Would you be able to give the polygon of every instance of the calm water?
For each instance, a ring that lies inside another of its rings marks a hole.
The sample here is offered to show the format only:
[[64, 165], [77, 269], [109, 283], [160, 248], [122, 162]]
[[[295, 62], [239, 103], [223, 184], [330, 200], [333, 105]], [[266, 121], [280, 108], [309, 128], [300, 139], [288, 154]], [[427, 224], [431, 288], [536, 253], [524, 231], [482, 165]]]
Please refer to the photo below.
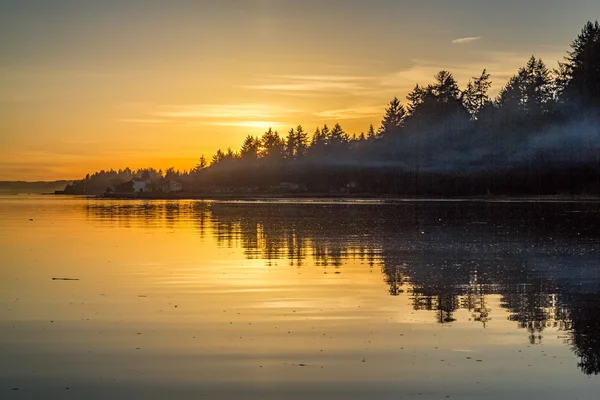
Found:
[[600, 205], [592, 203], [353, 202], [284, 202], [112, 201], [42, 196], [0, 196], [0, 398], [48, 398], [365, 399], [596, 399], [600, 385]]

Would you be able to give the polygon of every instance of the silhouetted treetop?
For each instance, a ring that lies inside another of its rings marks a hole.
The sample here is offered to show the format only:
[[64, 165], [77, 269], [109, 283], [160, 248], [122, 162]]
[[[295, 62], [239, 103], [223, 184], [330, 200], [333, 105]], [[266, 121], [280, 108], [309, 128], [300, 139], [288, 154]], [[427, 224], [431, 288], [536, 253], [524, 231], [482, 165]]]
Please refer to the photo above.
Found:
[[381, 122], [381, 126], [379, 130], [382, 135], [389, 135], [393, 136], [399, 134], [403, 127], [405, 119], [407, 115], [406, 110], [396, 96], [394, 98], [385, 110], [385, 114]]
[[564, 72], [567, 78], [566, 93], [567, 100], [584, 104], [588, 104], [597, 108], [600, 107], [600, 25], [597, 20], [594, 22], [588, 22], [584, 27], [581, 32], [571, 45], [572, 50], [568, 54], [566, 58], [565, 68]]

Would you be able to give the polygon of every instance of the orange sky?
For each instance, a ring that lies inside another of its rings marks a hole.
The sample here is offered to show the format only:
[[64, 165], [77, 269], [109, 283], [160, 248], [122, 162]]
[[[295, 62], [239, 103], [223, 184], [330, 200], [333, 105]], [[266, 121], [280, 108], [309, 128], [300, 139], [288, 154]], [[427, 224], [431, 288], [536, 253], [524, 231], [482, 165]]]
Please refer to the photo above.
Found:
[[378, 125], [386, 103], [395, 95], [402, 99], [415, 83], [428, 84], [439, 69], [451, 70], [464, 88], [468, 78], [487, 68], [495, 82], [495, 91], [534, 53], [554, 67], [585, 22], [598, 10], [594, 0], [579, 0], [568, 3], [536, 0], [529, 3], [463, 0], [454, 1], [426, 0], [419, 2], [340, 0], [295, 2], [290, 0], [156, 1], [129, 0], [121, 2], [26, 0], [0, 3], [0, 180], [74, 179], [99, 169], [154, 166], [190, 169], [202, 153], [209, 157], [219, 148], [238, 148], [246, 134], [259, 135], [270, 126], [282, 133], [301, 123], [311, 134], [317, 125], [340, 123], [350, 134], [366, 131], [370, 123]]

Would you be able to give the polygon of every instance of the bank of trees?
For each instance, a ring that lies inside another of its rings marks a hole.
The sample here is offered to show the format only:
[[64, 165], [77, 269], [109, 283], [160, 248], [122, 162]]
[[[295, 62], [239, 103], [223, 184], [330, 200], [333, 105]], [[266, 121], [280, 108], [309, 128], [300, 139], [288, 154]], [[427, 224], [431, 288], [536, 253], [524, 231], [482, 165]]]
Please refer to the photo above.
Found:
[[[398, 97], [391, 100], [378, 127], [370, 126], [366, 132], [349, 133], [340, 124], [319, 126], [311, 136], [301, 124], [282, 134], [271, 129], [259, 136], [246, 136], [239, 150], [218, 150], [208, 161], [203, 156], [191, 171], [180, 173], [170, 171], [171, 177], [184, 181], [191, 190], [267, 190], [281, 182], [293, 182], [308, 191], [325, 192], [351, 188], [359, 192], [414, 195], [429, 194], [434, 195], [600, 193], [600, 26], [597, 21], [587, 23], [572, 44], [571, 49], [556, 69], [549, 68], [543, 60], [533, 56], [506, 83], [494, 99], [489, 95], [493, 77], [485, 70], [470, 80], [462, 89], [450, 71], [439, 71], [427, 85], [416, 84], [403, 103]], [[102, 185], [110, 173], [103, 173]], [[101, 179], [94, 175], [85, 180]]]

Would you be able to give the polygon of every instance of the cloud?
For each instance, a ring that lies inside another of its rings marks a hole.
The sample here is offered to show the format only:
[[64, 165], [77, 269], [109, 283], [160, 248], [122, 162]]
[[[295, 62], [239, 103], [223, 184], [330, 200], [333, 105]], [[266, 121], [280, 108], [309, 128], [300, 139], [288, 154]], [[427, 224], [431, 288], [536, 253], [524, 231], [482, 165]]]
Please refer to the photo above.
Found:
[[156, 112], [156, 116], [171, 118], [202, 119], [243, 118], [241, 119], [265, 118], [298, 112], [298, 110], [287, 109], [271, 105], [251, 104], [227, 105], [202, 104], [198, 105], [165, 106], [161, 111]]
[[483, 39], [483, 37], [482, 36], [479, 36], [475, 37], [468, 37], [460, 38], [452, 40], [452, 44], [464, 44], [476, 41]]
[[380, 106], [368, 106], [364, 107], [358, 107], [342, 109], [328, 110], [322, 111], [314, 114], [324, 119], [334, 119], [339, 120], [356, 119], [367, 118], [376, 116], [380, 116], [383, 112], [383, 108]]
[[141, 124], [161, 124], [169, 122], [168, 120], [162, 119], [141, 118], [132, 118], [128, 119], [120, 119], [119, 121], [123, 122]]
[[266, 121], [225, 121], [223, 122], [211, 122], [207, 124], [217, 126], [240, 127], [258, 128], [265, 129], [279, 127], [286, 125], [280, 122]]
[[271, 91], [288, 94], [309, 93], [313, 94], [318, 93], [330, 93], [338, 94], [341, 92], [360, 92], [367, 89], [366, 83], [373, 78], [358, 76], [336, 75], [282, 75], [269, 78], [271, 82], [262, 84], [244, 86], [244, 88], [256, 90]]
[[301, 110], [293, 109], [275, 105], [261, 104], [198, 104], [176, 105], [165, 105], [157, 107], [151, 114], [137, 118], [119, 119], [123, 122], [142, 124], [168, 124], [174, 126], [216, 126], [237, 127], [258, 128], [265, 129], [285, 126], [278, 119], [285, 118], [291, 114], [301, 113]]

